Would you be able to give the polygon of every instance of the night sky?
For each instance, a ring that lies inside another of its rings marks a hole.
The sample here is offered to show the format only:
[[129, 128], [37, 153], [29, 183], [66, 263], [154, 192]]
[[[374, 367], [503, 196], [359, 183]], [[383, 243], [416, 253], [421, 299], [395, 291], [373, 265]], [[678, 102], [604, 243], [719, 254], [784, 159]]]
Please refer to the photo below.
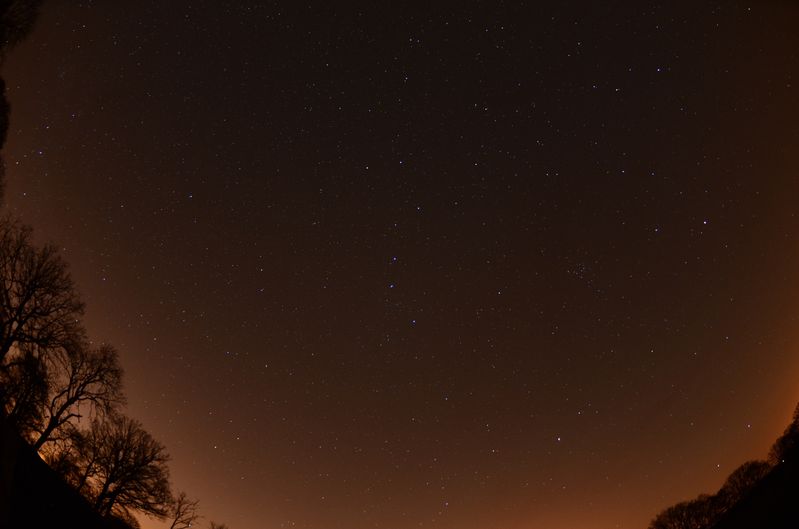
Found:
[[173, 487], [200, 499], [204, 516], [238, 529], [281, 528], [312, 529], [627, 529], [642, 528], [664, 506], [716, 489], [740, 462], [765, 455], [799, 399], [799, 37], [797, 2], [538, 2], [524, 8], [510, 2], [404, 5], [191, 0], [122, 2], [49, 0], [32, 35], [10, 54], [3, 69], [12, 109], [8, 143], [6, 206], [35, 228], [37, 240], [59, 244], [88, 307], [86, 323], [93, 340], [113, 343], [121, 353], [130, 413], [170, 450]]

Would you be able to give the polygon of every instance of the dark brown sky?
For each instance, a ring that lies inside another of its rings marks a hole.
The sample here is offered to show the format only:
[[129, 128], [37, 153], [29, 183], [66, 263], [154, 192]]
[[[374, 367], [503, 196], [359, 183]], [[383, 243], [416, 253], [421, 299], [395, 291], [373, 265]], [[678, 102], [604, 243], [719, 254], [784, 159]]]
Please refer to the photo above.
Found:
[[396, 7], [221, 1], [49, 1], [32, 36], [14, 51], [4, 66], [13, 112], [7, 148], [7, 206], [36, 228], [37, 237], [61, 244], [88, 306], [87, 325], [94, 339], [118, 346], [126, 371], [129, 412], [170, 448], [174, 487], [200, 499], [204, 515], [236, 528], [639, 529], [669, 503], [714, 490], [745, 459], [764, 456], [798, 400], [799, 147], [799, 9], [794, 2], [539, 2], [527, 9], [508, 2]]

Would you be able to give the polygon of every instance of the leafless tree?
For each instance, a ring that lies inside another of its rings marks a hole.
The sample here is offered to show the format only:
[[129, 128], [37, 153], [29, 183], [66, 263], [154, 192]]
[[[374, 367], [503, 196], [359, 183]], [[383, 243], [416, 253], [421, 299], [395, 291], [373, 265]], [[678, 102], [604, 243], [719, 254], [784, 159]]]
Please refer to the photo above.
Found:
[[122, 372], [116, 350], [108, 344], [93, 349], [87, 344], [79, 342], [47, 356], [47, 363], [50, 373], [50, 395], [44, 411], [45, 420], [33, 447], [38, 450], [70, 421], [79, 417], [82, 412], [92, 412], [108, 413], [124, 401], [122, 390]]
[[109, 529], [141, 529], [141, 526], [139, 522], [132, 513], [126, 512], [122, 513], [117, 513], [110, 517], [106, 517], [106, 521]]
[[58, 440], [47, 444], [38, 452], [44, 460], [63, 480], [77, 488], [79, 480], [83, 473], [82, 466], [82, 455], [77, 449], [85, 433], [71, 426]]
[[2, 407], [8, 421], [22, 436], [28, 438], [33, 436], [37, 427], [43, 423], [49, 388], [49, 381], [45, 363], [31, 351], [25, 351], [14, 358], [12, 362], [0, 368], [0, 378]]
[[185, 492], [180, 492], [172, 503], [171, 522], [168, 529], [188, 529], [195, 526], [194, 525], [201, 517], [199, 513], [200, 504], [200, 500], [194, 500], [188, 497]]
[[95, 508], [101, 515], [108, 516], [113, 514], [123, 516], [134, 510], [161, 519], [168, 515], [172, 499], [169, 484], [167, 462], [169, 458], [163, 446], [144, 430], [139, 422], [113, 411], [104, 417], [95, 419], [89, 432], [83, 435], [76, 449], [79, 453], [79, 476], [77, 480], [77, 488], [93, 502]]
[[106, 433], [107, 428], [103, 427], [100, 418], [95, 418], [90, 429], [83, 431], [71, 428], [68, 446], [56, 454], [60, 464], [53, 467], [60, 470], [63, 477], [85, 496], [91, 499], [94, 493], [92, 483], [98, 479], [100, 458], [106, 441], [102, 436]]
[[194, 526], [200, 517], [198, 512], [199, 508], [199, 501], [195, 499], [190, 499], [185, 492], [180, 492], [174, 500], [172, 507], [170, 529], [188, 529]]
[[37, 249], [32, 243], [30, 229], [7, 215], [0, 219], [0, 365], [4, 362], [12, 348], [37, 347], [44, 351], [65, 346], [74, 338], [84, 307], [77, 294], [66, 264], [52, 244]]

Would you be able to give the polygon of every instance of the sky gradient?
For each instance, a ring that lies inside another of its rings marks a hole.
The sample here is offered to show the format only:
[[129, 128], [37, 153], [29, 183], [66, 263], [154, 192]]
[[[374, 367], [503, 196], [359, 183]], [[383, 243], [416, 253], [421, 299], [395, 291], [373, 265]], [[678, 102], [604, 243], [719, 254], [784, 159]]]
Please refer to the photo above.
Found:
[[135, 2], [49, 0], [32, 35], [9, 55], [4, 70], [12, 112], [7, 147], [7, 207], [36, 229], [36, 239], [60, 245], [88, 307], [86, 323], [93, 340], [110, 342], [120, 350], [131, 414], [169, 448], [173, 486], [200, 499], [203, 515], [233, 528], [640, 529], [664, 506], [716, 489], [742, 461], [764, 456], [799, 399], [799, 216], [799, 61], [798, 6], [792, 2], [540, 2], [525, 9], [506, 2], [415, 7], [210, 1]]

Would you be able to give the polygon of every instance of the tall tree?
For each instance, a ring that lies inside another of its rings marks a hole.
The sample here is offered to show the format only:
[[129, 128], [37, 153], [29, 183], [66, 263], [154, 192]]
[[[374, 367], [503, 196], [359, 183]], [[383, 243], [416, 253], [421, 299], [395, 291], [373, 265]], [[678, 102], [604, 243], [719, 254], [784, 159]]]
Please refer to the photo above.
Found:
[[46, 367], [42, 359], [30, 350], [25, 350], [5, 365], [0, 367], [0, 396], [2, 407], [8, 421], [23, 437], [30, 438], [35, 434], [37, 428], [44, 422], [44, 411], [46, 407], [50, 383]]
[[85, 437], [82, 457], [83, 475], [79, 482], [79, 488], [92, 499], [96, 509], [101, 515], [108, 516], [114, 514], [124, 515], [134, 510], [161, 519], [167, 516], [172, 501], [166, 464], [169, 458], [163, 446], [144, 430], [139, 422], [118, 413], [113, 412], [105, 416], [104, 420], [97, 419], [93, 422], [91, 430]]
[[65, 481], [77, 489], [85, 469], [84, 463], [89, 460], [89, 455], [79, 448], [86, 433], [71, 427], [59, 438], [58, 442], [48, 443], [39, 453], [46, 463]]
[[49, 400], [44, 411], [45, 421], [34, 446], [37, 450], [70, 420], [80, 417], [81, 412], [92, 412], [109, 413], [116, 406], [124, 402], [122, 391], [122, 372], [116, 351], [111, 345], [102, 345], [97, 348], [90, 348], [88, 344], [78, 342], [47, 357], [51, 373], [51, 387]]
[[37, 249], [31, 242], [31, 230], [8, 216], [0, 217], [0, 365], [14, 347], [20, 348], [26, 346], [37, 347], [44, 350], [67, 346], [76, 334], [76, 327], [80, 327], [79, 318], [83, 313], [84, 306], [77, 294], [66, 264], [52, 244]]

